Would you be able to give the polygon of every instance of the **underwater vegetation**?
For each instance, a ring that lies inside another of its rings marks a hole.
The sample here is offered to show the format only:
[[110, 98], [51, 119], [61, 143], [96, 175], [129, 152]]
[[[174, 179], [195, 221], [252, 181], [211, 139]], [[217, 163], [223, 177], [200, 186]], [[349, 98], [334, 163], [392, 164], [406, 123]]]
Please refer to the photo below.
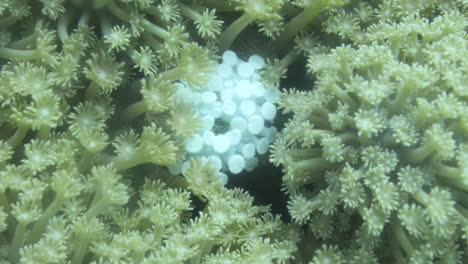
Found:
[[464, 263], [468, 257], [468, 83], [467, 0], [0, 0], [0, 264], [110, 263], [153, 264], [281, 264]]

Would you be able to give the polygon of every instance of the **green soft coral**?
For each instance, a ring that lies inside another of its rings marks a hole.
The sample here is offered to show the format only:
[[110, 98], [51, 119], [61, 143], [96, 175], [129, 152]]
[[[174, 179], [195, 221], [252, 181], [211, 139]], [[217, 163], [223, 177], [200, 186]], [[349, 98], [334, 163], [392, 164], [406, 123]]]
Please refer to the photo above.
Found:
[[[304, 263], [462, 263], [468, 243], [468, 165], [466, 136], [468, 132], [466, 72], [466, 0], [385, 0], [381, 1], [311, 0], [118, 0], [0, 0], [0, 263], [52, 263], [164, 263], [171, 264], [268, 263], [281, 264]], [[205, 159], [190, 160], [182, 175], [170, 175], [168, 167], [180, 161], [185, 154], [184, 142], [204, 124], [190, 104], [178, 102], [175, 97], [178, 81], [194, 86], [205, 86], [214, 71], [219, 54], [226, 49], [236, 49], [243, 58], [253, 51], [265, 53], [266, 63], [256, 78], [268, 88], [294, 84], [298, 89], [284, 89], [278, 104], [288, 119], [271, 148], [270, 162], [282, 168], [283, 190], [289, 198], [284, 207], [286, 223], [267, 206], [258, 205], [259, 200], [240, 188], [227, 188], [220, 183], [221, 177]]]
[[[457, 43], [467, 43], [464, 30], [466, 17], [455, 8], [429, 19], [421, 17], [427, 14], [422, 6], [419, 16], [403, 17], [387, 22], [383, 20], [371, 26], [361, 25], [354, 29], [366, 37], [356, 39], [348, 34], [342, 34], [345, 26], [332, 22], [338, 17], [331, 17], [324, 23], [328, 31], [357, 44], [349, 46], [341, 45], [324, 54], [311, 51], [307, 65], [309, 72], [316, 80], [314, 90], [304, 92], [284, 92], [278, 102], [285, 112], [292, 112], [293, 116], [272, 147], [271, 161], [284, 167], [284, 182], [291, 196], [288, 207], [294, 221], [301, 224], [308, 223], [312, 232], [351, 255], [359, 249], [363, 249], [384, 261], [403, 263], [418, 263], [422, 260], [431, 261], [440, 260], [460, 263], [466, 245], [462, 238], [462, 230], [468, 220], [465, 200], [468, 180], [466, 176], [466, 163], [455, 157], [466, 146], [466, 133], [463, 114], [468, 108], [466, 94], [460, 92], [465, 78], [446, 70], [453, 67], [462, 67], [467, 48]], [[318, 230], [314, 220], [325, 215], [335, 222], [342, 211], [353, 215], [353, 229], [344, 232], [335, 227], [326, 238]], [[346, 12], [341, 19], [356, 18], [363, 7], [359, 6]], [[324, 263], [323, 249], [318, 249], [311, 263]], [[379, 243], [370, 247], [361, 241], [369, 236]], [[309, 183], [319, 187], [320, 192], [313, 194], [306, 190]], [[336, 263], [340, 262], [337, 247], [328, 254], [329, 259], [334, 255]], [[438, 53], [432, 48], [441, 45], [451, 52]], [[334, 237], [347, 236], [351, 241], [334, 241]], [[385, 254], [382, 250], [388, 246], [393, 250]], [[338, 194], [332, 197], [323, 195], [324, 192]], [[336, 208], [330, 210], [330, 203]], [[315, 135], [314, 140], [308, 135]]]

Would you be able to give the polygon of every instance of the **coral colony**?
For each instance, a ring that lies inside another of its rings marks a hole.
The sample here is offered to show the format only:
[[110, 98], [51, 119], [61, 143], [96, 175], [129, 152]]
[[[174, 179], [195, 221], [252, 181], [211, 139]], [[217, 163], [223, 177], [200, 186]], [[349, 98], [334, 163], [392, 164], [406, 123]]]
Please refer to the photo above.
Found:
[[243, 170], [251, 171], [258, 166], [258, 159], [255, 155], [262, 155], [266, 153], [270, 144], [274, 140], [277, 130], [272, 124], [276, 113], [275, 103], [280, 91], [275, 87], [265, 87], [257, 71], [264, 66], [264, 60], [256, 55], [251, 56], [247, 62], [240, 60], [233, 51], [225, 51], [222, 56], [222, 63], [218, 65], [207, 85], [199, 88], [189, 87], [181, 83], [176, 93], [178, 100], [193, 104], [202, 120], [202, 129], [184, 144], [188, 154], [184, 163], [169, 167], [174, 174], [179, 174], [183, 167], [188, 168], [190, 159], [199, 158], [204, 162], [209, 160], [211, 165], [216, 169], [221, 176], [223, 182], [227, 182], [227, 175], [221, 171], [229, 172], [229, 174], [240, 174]]
[[38, 0], [0, 0], [0, 264], [417, 264], [464, 264], [468, 258], [468, 51], [466, 0]]

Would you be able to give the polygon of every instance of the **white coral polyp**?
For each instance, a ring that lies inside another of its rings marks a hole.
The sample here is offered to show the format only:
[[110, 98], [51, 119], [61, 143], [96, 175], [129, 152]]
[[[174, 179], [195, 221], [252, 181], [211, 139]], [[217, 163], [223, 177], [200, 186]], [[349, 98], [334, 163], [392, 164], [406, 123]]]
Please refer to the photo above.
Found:
[[[259, 164], [256, 155], [261, 155], [267, 152], [270, 144], [275, 138], [273, 123], [276, 113], [276, 107], [274, 103], [279, 95], [279, 89], [275, 87], [266, 87], [260, 80], [260, 76], [257, 71], [265, 65], [264, 59], [256, 55], [251, 56], [247, 62], [239, 59], [233, 51], [226, 51], [222, 57], [222, 63], [218, 65], [217, 69], [206, 86], [202, 87], [190, 87], [184, 84], [178, 84], [179, 89], [177, 93], [178, 100], [185, 102], [189, 99], [198, 110], [198, 115], [202, 118], [204, 125], [199, 134], [186, 142], [186, 148], [188, 152], [185, 159], [174, 172], [183, 171], [183, 163], [192, 158], [201, 158], [205, 160], [211, 160], [212, 166], [221, 173], [238, 174], [245, 170], [252, 171]], [[201, 100], [194, 100], [187, 94], [201, 94]]]

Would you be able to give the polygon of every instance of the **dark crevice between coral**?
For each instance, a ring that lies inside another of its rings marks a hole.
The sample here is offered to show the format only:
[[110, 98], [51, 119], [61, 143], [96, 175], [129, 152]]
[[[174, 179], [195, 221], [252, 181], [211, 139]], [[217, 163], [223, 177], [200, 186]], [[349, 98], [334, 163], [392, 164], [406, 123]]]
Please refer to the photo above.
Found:
[[[255, 205], [271, 205], [271, 213], [280, 215], [282, 220], [287, 223], [291, 222], [291, 218], [288, 212], [287, 206], [288, 196], [281, 190], [282, 186], [282, 168], [274, 166], [269, 160], [269, 153], [260, 157], [259, 167], [250, 172], [244, 172], [238, 175], [230, 175], [228, 183], [225, 187], [230, 188], [241, 187], [250, 193], [254, 198]], [[302, 57], [290, 66], [285, 78], [280, 83], [280, 87], [285, 88], [289, 88], [294, 87], [300, 90], [307, 90], [312, 88], [312, 81], [305, 76], [305, 58]], [[278, 131], [282, 130], [286, 121], [291, 117], [284, 114], [278, 109], [274, 124]]]

